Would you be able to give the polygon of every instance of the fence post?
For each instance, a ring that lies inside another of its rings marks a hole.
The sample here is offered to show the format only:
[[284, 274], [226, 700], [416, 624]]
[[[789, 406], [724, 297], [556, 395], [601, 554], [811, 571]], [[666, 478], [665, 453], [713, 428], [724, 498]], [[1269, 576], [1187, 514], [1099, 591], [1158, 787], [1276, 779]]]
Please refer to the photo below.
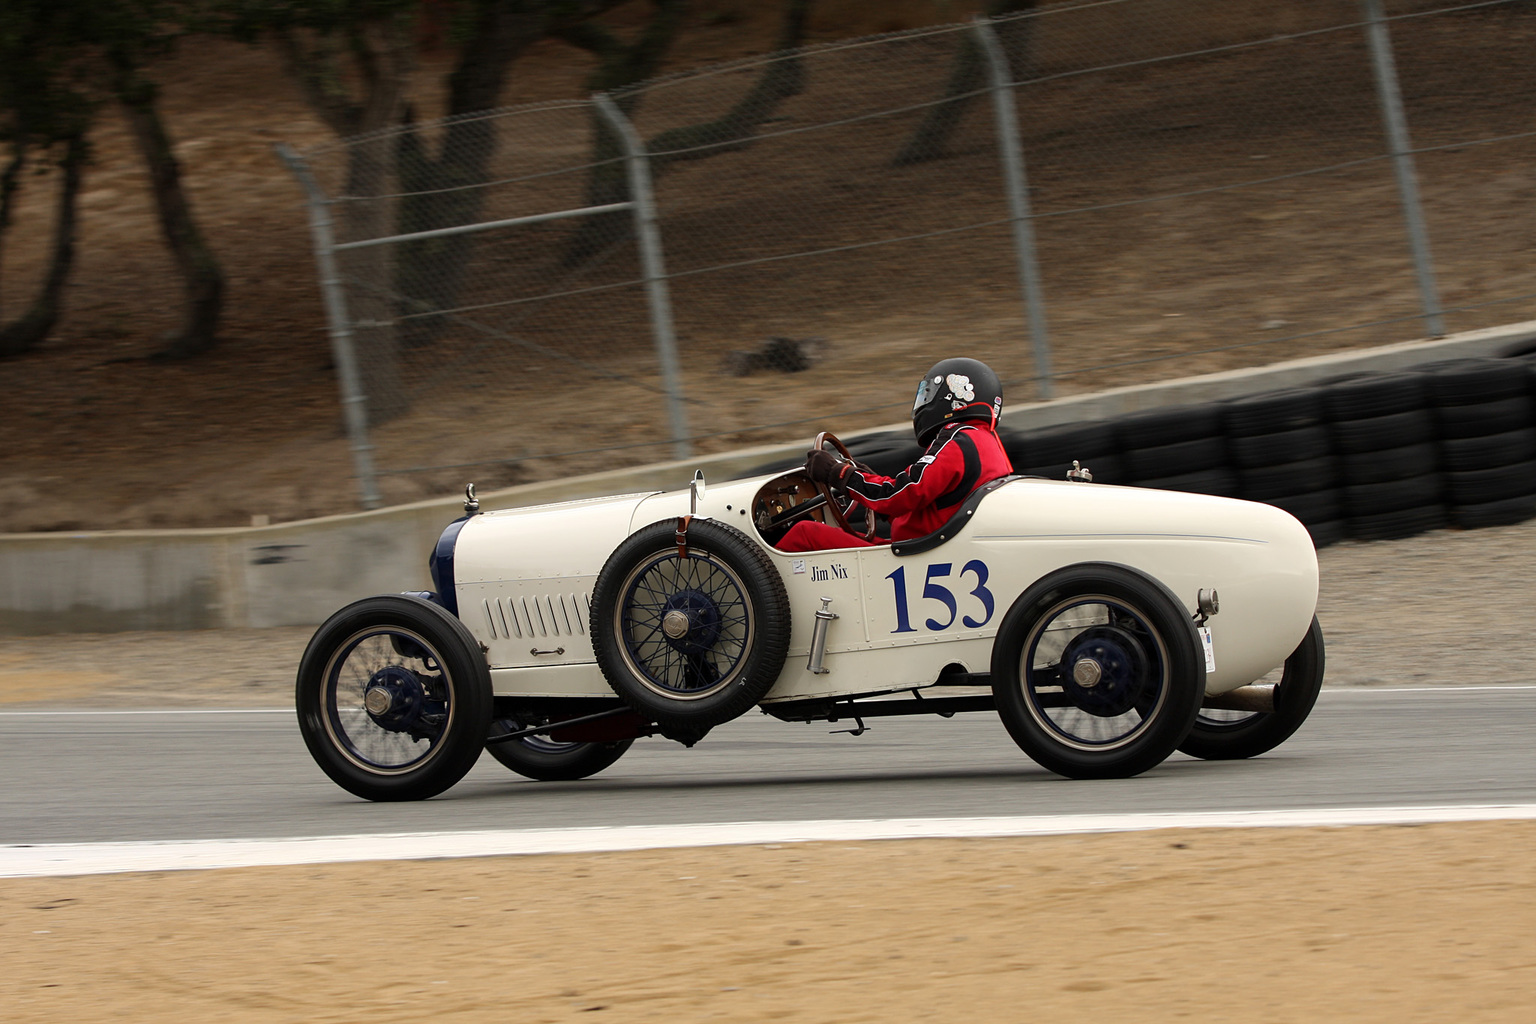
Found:
[[664, 265], [648, 159], [644, 146], [628, 119], [606, 94], [597, 94], [592, 98], [598, 110], [622, 141], [654, 339], [667, 397], [674, 460], [684, 460], [692, 454], [678, 362], [669, 289]]
[[1367, 40], [1370, 48], [1378, 95], [1412, 251], [1427, 331], [1430, 337], [1443, 337], [1445, 331], [1425, 226], [1417, 186], [1416, 174], [1390, 39], [1380, 0], [1363, 0]]
[[318, 185], [306, 162], [286, 144], [278, 144], [275, 150], [304, 188], [321, 289], [341, 394], [345, 425], [349, 438], [363, 509], [374, 509], [382, 504], [372, 459], [373, 448], [368, 439], [366, 397], [362, 392], [344, 292], [335, 261], [333, 228], [328, 199]]
[[1039, 395], [1044, 401], [1054, 397], [1048, 336], [1024, 162], [1012, 87], [1011, 73], [1003, 49], [989, 20], [978, 16], [973, 26], [987, 65], [1005, 186], [1008, 196], [1020, 284], [1033, 344]]

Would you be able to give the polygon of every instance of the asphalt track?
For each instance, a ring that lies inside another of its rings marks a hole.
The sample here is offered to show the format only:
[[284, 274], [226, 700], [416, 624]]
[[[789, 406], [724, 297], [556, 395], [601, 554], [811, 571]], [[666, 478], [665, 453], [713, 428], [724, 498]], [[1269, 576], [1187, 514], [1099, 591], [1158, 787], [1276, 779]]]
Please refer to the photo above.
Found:
[[831, 735], [827, 724], [791, 725], [753, 714], [717, 730], [691, 751], [664, 740], [643, 740], [602, 775], [576, 783], [536, 783], [516, 777], [486, 755], [466, 779], [440, 798], [412, 804], [375, 804], [355, 799], [329, 782], [310, 761], [288, 710], [204, 712], [0, 712], [7, 778], [0, 792], [0, 853], [29, 845], [347, 836], [584, 828], [889, 819], [1036, 819], [1060, 816], [1178, 815], [1289, 810], [1516, 807], [1526, 817], [1536, 802], [1536, 686], [1425, 689], [1346, 689], [1325, 691], [1304, 730], [1270, 755], [1244, 762], [1202, 762], [1178, 756], [1137, 779], [1096, 782], [1065, 781], [1035, 766], [1015, 747], [993, 715], [877, 720], [864, 736]]

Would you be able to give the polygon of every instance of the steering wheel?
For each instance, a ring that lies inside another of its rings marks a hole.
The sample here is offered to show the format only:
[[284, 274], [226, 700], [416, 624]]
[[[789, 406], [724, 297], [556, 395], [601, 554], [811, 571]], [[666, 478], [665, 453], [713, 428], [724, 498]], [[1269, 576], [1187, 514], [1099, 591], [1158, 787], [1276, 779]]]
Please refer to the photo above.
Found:
[[[817, 482], [816, 486], [821, 495], [826, 499], [826, 505], [837, 526], [849, 533], [866, 540], [875, 540], [876, 522], [874, 510], [864, 507], [864, 527], [861, 531], [852, 525], [848, 517], [856, 504], [850, 497], [840, 502], [829, 485]], [[846, 446], [831, 432], [824, 431], [817, 434], [812, 445], [813, 450], [821, 450], [829, 442], [834, 452], [847, 462], [854, 462]]]

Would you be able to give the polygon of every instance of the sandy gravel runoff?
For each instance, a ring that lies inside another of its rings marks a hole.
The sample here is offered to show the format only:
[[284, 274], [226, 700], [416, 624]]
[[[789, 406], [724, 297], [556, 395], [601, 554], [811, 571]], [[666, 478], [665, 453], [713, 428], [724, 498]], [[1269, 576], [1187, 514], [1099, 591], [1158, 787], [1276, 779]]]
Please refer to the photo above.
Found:
[[[11, 1024], [121, 1020], [266, 1021], [858, 1021], [1529, 1021], [1536, 1002], [1536, 821], [1335, 829], [1184, 830], [1088, 836], [808, 844], [8, 880], [0, 882], [0, 1017]], [[1324, 549], [1320, 614], [1328, 640], [1328, 686], [1530, 684], [1533, 524]], [[272, 707], [289, 703], [292, 674], [309, 628], [205, 633], [0, 638], [0, 702], [10, 707]]]
[[823, 844], [16, 880], [0, 884], [0, 927], [10, 1023], [131, 1020], [246, 1021], [783, 1021], [832, 1022], [963, 1021], [1528, 1022], [1536, 994], [1536, 960], [1529, 937], [1536, 914], [1536, 822], [1329, 830], [1204, 830], [1012, 839]]

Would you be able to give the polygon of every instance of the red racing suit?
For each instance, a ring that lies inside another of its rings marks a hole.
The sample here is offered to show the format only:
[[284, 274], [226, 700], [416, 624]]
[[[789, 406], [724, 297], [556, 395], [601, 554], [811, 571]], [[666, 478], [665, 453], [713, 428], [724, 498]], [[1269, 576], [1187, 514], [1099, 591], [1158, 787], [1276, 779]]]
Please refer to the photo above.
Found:
[[[926, 536], [943, 526], [961, 503], [980, 486], [1012, 472], [1012, 464], [991, 422], [963, 420], [944, 424], [922, 457], [894, 478], [859, 470], [849, 463], [838, 484], [858, 503], [890, 518], [892, 542]], [[794, 526], [776, 546], [785, 551], [817, 550], [843, 546], [862, 546], [866, 543], [840, 530], [805, 520]]]

